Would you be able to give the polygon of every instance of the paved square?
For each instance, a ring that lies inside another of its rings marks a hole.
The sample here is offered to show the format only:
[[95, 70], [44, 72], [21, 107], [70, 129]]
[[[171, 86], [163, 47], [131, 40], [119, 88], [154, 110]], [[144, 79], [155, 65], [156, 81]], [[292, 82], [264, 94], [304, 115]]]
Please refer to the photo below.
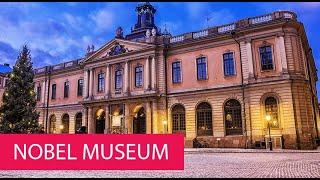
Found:
[[48, 177], [54, 177], [58, 178], [65, 177], [134, 177], [213, 177], [221, 177], [226, 178], [239, 177], [267, 177], [271, 178], [290, 177], [320, 178], [320, 152], [249, 152], [251, 151], [245, 152], [202, 152], [197, 151], [193, 152], [185, 152], [185, 171], [101, 171], [0, 171], [0, 177]]

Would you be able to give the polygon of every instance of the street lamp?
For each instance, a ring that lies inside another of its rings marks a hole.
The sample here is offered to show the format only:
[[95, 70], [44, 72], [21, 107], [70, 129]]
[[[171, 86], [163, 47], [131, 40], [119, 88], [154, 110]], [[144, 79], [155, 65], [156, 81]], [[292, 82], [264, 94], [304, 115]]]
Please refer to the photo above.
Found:
[[268, 113], [266, 116], [267, 123], [268, 122], [269, 136], [269, 144], [270, 150], [271, 152], [273, 150], [272, 145], [271, 135], [270, 131], [271, 133], [270, 128], [271, 128], [270, 125], [271, 117]]
[[163, 120], [164, 128], [164, 132], [167, 133], [167, 120]]

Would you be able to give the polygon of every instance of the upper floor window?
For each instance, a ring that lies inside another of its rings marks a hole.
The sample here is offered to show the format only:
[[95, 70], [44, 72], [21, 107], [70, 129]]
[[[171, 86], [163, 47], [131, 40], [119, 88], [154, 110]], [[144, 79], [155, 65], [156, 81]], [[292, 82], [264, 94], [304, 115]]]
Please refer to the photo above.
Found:
[[143, 83], [142, 79], [143, 67], [140, 65], [136, 67], [135, 70], [135, 86], [137, 87], [141, 87]]
[[223, 56], [224, 71], [224, 75], [226, 76], [230, 76], [235, 75], [235, 67], [233, 52], [229, 52], [231, 53], [224, 53]]
[[78, 96], [82, 96], [83, 94], [83, 81], [84, 83], [83, 79], [79, 79], [78, 82], [78, 89], [77, 94]]
[[0, 87], [2, 84], [3, 78], [0, 77]]
[[98, 73], [98, 92], [103, 92], [104, 91], [105, 83], [104, 73], [100, 73], [99, 75]]
[[206, 80], [207, 78], [207, 61], [205, 57], [201, 57], [196, 59], [197, 63], [197, 79], [200, 80]]
[[41, 100], [41, 86], [38, 86], [37, 89], [37, 93], [36, 100], [39, 101]]
[[275, 67], [273, 67], [272, 50], [272, 47], [269, 45], [261, 47], [259, 49], [261, 61], [261, 69], [264, 70], [271, 70]]
[[69, 82], [68, 81], [64, 83], [64, 98], [68, 98], [69, 94]]
[[122, 89], [122, 70], [120, 69], [121, 70], [116, 70], [115, 75], [115, 89], [118, 90]]
[[52, 94], [51, 99], [56, 99], [56, 84], [53, 84], [52, 87]]
[[172, 82], [175, 83], [181, 83], [181, 62], [179, 61], [175, 62], [173, 62], [172, 65]]

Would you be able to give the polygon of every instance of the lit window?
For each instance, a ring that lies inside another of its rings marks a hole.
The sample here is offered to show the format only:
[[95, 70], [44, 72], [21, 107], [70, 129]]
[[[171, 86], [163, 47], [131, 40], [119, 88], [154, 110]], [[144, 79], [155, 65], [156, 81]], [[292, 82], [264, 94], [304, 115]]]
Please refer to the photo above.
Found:
[[231, 99], [225, 103], [224, 112], [225, 110], [225, 121], [226, 135], [241, 135], [242, 133], [242, 125], [241, 110], [241, 106], [240, 102], [234, 99]]
[[207, 78], [207, 62], [205, 57], [199, 57], [201, 58], [197, 58], [197, 79], [200, 80], [206, 80]]
[[175, 83], [181, 83], [181, 62], [173, 62], [172, 65], [172, 82]]
[[212, 126], [212, 110], [211, 106], [207, 103], [203, 102], [204, 103], [199, 104], [196, 110], [197, 130], [197, 135], [200, 136], [209, 136], [213, 135]]
[[272, 70], [273, 68], [272, 50], [272, 49], [270, 45], [268, 46], [264, 46], [259, 48], [261, 61], [261, 69], [264, 70]]
[[270, 123], [271, 121], [270, 126], [270, 127], [277, 128], [279, 127], [278, 116], [278, 105], [277, 100], [273, 97], [268, 97], [267, 99], [266, 97], [265, 104], [265, 111], [266, 115], [270, 115], [271, 118]]
[[223, 54], [223, 58], [224, 70], [224, 75], [227, 76], [235, 75], [235, 71], [234, 62], [233, 53], [231, 52], [232, 53], [227, 53]]
[[186, 130], [185, 123], [185, 110], [183, 106], [179, 104], [180, 105], [175, 105], [172, 109], [172, 127], [173, 133], [185, 133], [185, 128]]

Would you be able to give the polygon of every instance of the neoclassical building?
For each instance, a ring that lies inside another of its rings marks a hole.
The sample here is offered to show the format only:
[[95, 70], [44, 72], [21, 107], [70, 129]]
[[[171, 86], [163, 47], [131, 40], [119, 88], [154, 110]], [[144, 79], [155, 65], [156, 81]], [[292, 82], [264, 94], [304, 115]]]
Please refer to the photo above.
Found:
[[213, 27], [196, 32], [189, 32], [173, 37], [166, 30], [162, 31], [156, 26], [155, 19], [156, 9], [149, 3], [141, 3], [136, 7], [137, 21], [130, 34], [124, 35], [121, 28], [116, 29], [115, 37], [97, 50], [89, 46], [85, 57], [72, 61], [36, 69], [35, 85], [40, 115], [39, 121], [45, 128], [48, 133], [73, 133], [82, 126], [87, 127], [88, 134], [103, 133], [154, 134], [179, 133], [185, 135], [185, 147], [192, 147], [192, 140], [197, 137], [198, 141], [205, 141], [211, 147], [228, 147], [251, 148], [271, 137], [275, 148], [306, 149], [314, 149], [319, 135], [319, 112], [316, 88], [317, 77], [315, 64], [303, 24], [299, 22], [295, 13], [287, 11], [279, 11], [255, 17], [246, 18], [229, 24]]

